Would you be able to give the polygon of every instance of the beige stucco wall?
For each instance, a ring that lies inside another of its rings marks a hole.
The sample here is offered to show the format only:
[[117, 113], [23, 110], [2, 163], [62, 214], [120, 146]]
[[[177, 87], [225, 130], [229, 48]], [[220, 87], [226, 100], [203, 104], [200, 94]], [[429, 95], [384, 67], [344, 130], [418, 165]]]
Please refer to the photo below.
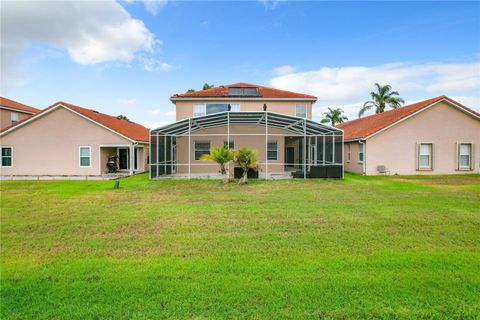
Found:
[[[195, 160], [194, 155], [195, 141], [211, 141], [211, 147], [216, 147], [221, 145], [227, 140], [226, 136], [192, 136], [191, 141], [190, 148], [188, 148], [188, 137], [181, 137], [177, 138], [177, 153], [178, 157], [177, 164], [188, 164], [188, 149], [190, 150], [191, 164], [191, 173], [215, 173], [219, 171], [218, 165], [214, 163], [206, 161]], [[258, 163], [266, 163], [265, 144], [265, 127], [252, 125], [230, 125], [230, 140], [234, 141], [236, 150], [246, 147], [257, 150]], [[277, 141], [277, 160], [269, 160], [268, 173], [284, 172], [284, 166], [279, 164], [284, 162], [284, 146], [285, 136], [269, 136], [268, 141]], [[227, 134], [227, 128], [225, 126], [196, 131], [195, 135], [214, 134]], [[273, 128], [269, 128], [269, 134], [292, 134], [284, 130]], [[188, 173], [188, 166], [177, 165], [177, 173]], [[236, 133], [261, 134], [258, 136], [235, 136]], [[259, 165], [260, 173], [266, 173], [266, 165]], [[233, 170], [233, 164], [230, 169]]]
[[240, 104], [240, 111], [263, 111], [263, 105], [267, 103], [267, 111], [281, 113], [295, 116], [296, 108], [296, 103], [303, 103], [307, 105], [307, 118], [310, 119], [312, 118], [312, 102], [308, 101], [240, 101], [242, 100], [234, 101], [202, 101], [176, 101], [176, 121], [177, 121], [191, 117], [193, 118], [194, 104], [201, 103], [219, 103], [236, 104]]
[[[445, 103], [440, 103], [390, 128], [367, 140], [366, 149], [366, 175], [377, 175], [377, 165], [384, 165], [390, 170], [390, 174], [451, 174], [471, 172], [479, 173], [480, 151], [480, 121], [473, 118]], [[456, 143], [474, 143], [474, 171], [457, 171], [457, 156]], [[433, 171], [417, 171], [417, 160], [416, 143], [433, 143]]]
[[[345, 164], [344, 168], [345, 171], [357, 173], [362, 174], [363, 172], [363, 162], [360, 161], [359, 156], [359, 142], [345, 142], [344, 147], [344, 160]], [[348, 152], [350, 152], [350, 161], [348, 158]]]
[[10, 127], [12, 123], [11, 122], [11, 114], [12, 112], [16, 112], [19, 116], [18, 115], [19, 121], [20, 121], [31, 116], [31, 114], [25, 113], [18, 111], [13, 111], [1, 108], [0, 109], [0, 130], [2, 130], [7, 127]]
[[[100, 156], [100, 145], [130, 145], [131, 142], [112, 132], [63, 108], [60, 108], [20, 128], [0, 137], [0, 146], [13, 146], [13, 168], [0, 168], [0, 175], [97, 175], [101, 173], [104, 166], [104, 155]], [[91, 146], [91, 168], [79, 168], [79, 146]]]

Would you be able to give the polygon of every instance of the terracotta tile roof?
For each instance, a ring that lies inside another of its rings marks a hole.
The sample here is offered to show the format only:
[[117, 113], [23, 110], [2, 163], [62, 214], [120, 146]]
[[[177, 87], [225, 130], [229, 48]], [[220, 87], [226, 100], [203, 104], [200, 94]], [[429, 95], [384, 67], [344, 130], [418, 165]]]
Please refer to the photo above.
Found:
[[396, 109], [377, 114], [372, 115], [339, 124], [336, 127], [344, 130], [344, 138], [345, 140], [365, 138], [386, 127], [432, 104], [442, 101], [448, 101], [462, 108], [463, 109], [480, 117], [479, 113], [445, 96], [440, 96], [412, 104]]
[[29, 113], [35, 114], [40, 112], [40, 110], [32, 107], [7, 98], [3, 97], [0, 96], [0, 106], [1, 106], [22, 111]]
[[[40, 115], [57, 106], [62, 105], [94, 121], [114, 131], [135, 141], [149, 142], [149, 129], [139, 124], [126, 120], [121, 120], [114, 116], [107, 115], [94, 110], [81, 107], [68, 103], [60, 101], [52, 105], [41, 111], [38, 115]], [[27, 121], [33, 117], [29, 117], [19, 122], [17, 126], [26, 121]], [[6, 128], [0, 132], [8, 130], [10, 128]]]
[[263, 98], [261, 99], [270, 98], [276, 99], [283, 98], [295, 98], [316, 100], [317, 98], [315, 96], [287, 91], [253, 84], [243, 83], [236, 83], [234, 84], [219, 86], [210, 89], [181, 94], [172, 95], [171, 100], [173, 101], [180, 98], [231, 98], [233, 97], [228, 95], [229, 88], [241, 87], [250, 88], [258, 88], [259, 94], [258, 96], [233, 96], [238, 99], [247, 98]]

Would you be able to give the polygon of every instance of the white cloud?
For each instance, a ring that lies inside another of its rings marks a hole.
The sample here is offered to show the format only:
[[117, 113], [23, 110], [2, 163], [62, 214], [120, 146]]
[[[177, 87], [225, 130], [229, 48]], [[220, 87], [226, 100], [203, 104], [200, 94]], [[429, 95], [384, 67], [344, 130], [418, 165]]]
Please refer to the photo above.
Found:
[[145, 56], [140, 58], [141, 63], [142, 62], [143, 66], [146, 71], [154, 72], [159, 71], [170, 71], [178, 68], [172, 65], [161, 61], [151, 56]]
[[324, 67], [313, 71], [292, 73], [272, 78], [269, 82], [273, 87], [312, 94], [318, 97], [316, 115], [320, 115], [326, 110], [326, 106], [341, 106], [351, 118], [369, 97], [369, 92], [373, 90], [373, 83], [389, 84], [404, 97], [420, 100], [444, 94], [452, 97], [458, 97], [459, 101], [475, 109], [479, 109], [480, 93], [480, 63], [449, 64], [445, 63], [428, 63], [422, 64], [393, 63], [369, 67], [362, 66], [342, 67]]
[[137, 52], [150, 52], [154, 49], [155, 41], [154, 35], [149, 31], [141, 20], [135, 19], [118, 3], [112, 0], [105, 0], [101, 1], [2, 1], [1, 20], [1, 65], [3, 82], [2, 83], [2, 91], [7, 90], [21, 82], [20, 73], [17, 64], [18, 57], [23, 50], [33, 43], [44, 43], [53, 47], [66, 50], [74, 62], [84, 65], [88, 65], [110, 61], [117, 61], [128, 62], [135, 58]]
[[146, 0], [142, 1], [144, 5], [146, 10], [153, 15], [156, 15], [159, 11], [161, 9], [168, 3], [168, 0]]
[[135, 98], [120, 98], [119, 100], [118, 98], [118, 103], [119, 103], [123, 105], [135, 105], [137, 101]]
[[259, 2], [263, 5], [266, 10], [271, 10], [276, 9], [279, 4], [284, 3], [287, 1], [285, 0], [258, 0], [258, 2]]
[[294, 67], [290, 65], [285, 65], [281, 66], [274, 68], [272, 72], [274, 75], [281, 76], [293, 73], [296, 71]]

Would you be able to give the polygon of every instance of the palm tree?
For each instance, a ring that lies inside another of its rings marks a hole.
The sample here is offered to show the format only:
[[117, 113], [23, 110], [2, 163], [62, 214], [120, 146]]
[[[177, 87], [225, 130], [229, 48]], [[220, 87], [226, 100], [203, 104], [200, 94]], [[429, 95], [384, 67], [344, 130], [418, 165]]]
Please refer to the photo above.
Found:
[[124, 115], [121, 114], [117, 116], [117, 119], [121, 120], [125, 120], [129, 121], [128, 117]]
[[219, 147], [214, 147], [210, 149], [210, 154], [205, 154], [199, 159], [205, 161], [210, 161], [218, 163], [220, 166], [220, 171], [223, 177], [224, 184], [229, 181], [229, 175], [227, 175], [227, 171], [226, 164], [227, 164], [234, 159], [234, 149], [229, 149], [227, 145], [223, 145]]
[[370, 93], [372, 100], [366, 102], [362, 108], [359, 113], [360, 118], [368, 109], [375, 108], [375, 113], [380, 113], [384, 112], [386, 107], [388, 106], [394, 109], [401, 107], [404, 101], [399, 95], [398, 91], [392, 91], [392, 87], [389, 85], [385, 85], [383, 86], [375, 82], [376, 89], [376, 93], [374, 90]]
[[240, 180], [239, 179], [239, 184], [247, 184], [248, 182], [248, 173], [250, 169], [258, 170], [257, 169], [257, 152], [258, 151], [247, 148], [244, 147], [237, 151], [235, 155], [235, 161], [243, 170], [242, 176]]
[[332, 109], [329, 106], [328, 111], [329, 112], [324, 112], [324, 119], [321, 120], [321, 123], [329, 123], [330, 121], [332, 128], [336, 124], [344, 122], [345, 121], [349, 119], [347, 117], [343, 115], [344, 111], [340, 108]]
[[203, 86], [202, 90], [206, 90], [214, 87], [214, 85], [211, 85], [207, 83], [206, 82]]

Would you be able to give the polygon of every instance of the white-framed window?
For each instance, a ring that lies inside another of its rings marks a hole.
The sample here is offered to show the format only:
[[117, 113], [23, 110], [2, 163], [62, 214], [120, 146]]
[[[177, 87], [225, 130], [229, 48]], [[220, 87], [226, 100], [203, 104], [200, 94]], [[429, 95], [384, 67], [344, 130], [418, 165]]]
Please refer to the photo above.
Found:
[[235, 149], [235, 144], [234, 140], [231, 140], [227, 142], [225, 139], [224, 144], [224, 145], [228, 147], [230, 149]]
[[363, 143], [359, 143], [359, 162], [363, 162], [364, 160], [364, 149], [365, 145]]
[[1, 151], [1, 167], [7, 167], [5, 168], [13, 167], [13, 147], [9, 147], [5, 146], [4, 147], [0, 147]]
[[470, 143], [459, 143], [458, 146], [458, 168], [461, 170], [470, 170], [472, 166], [472, 144]]
[[202, 156], [206, 154], [210, 154], [211, 142], [209, 141], [195, 141], [195, 143], [194, 156], [195, 160], [200, 160]]
[[303, 103], [297, 103], [296, 106], [295, 113], [297, 117], [306, 118], [307, 116], [307, 105]]
[[418, 168], [421, 170], [427, 170], [432, 169], [432, 155], [433, 145], [430, 143], [420, 143], [419, 145], [418, 156], [419, 154], [418, 161]]
[[11, 112], [11, 125], [16, 125], [19, 121], [19, 114], [16, 112]]
[[[207, 103], [205, 104], [194, 104], [194, 117], [204, 116], [207, 115], [221, 112], [225, 112], [229, 110], [228, 109], [229, 104], [227, 103]], [[230, 111], [235, 112], [239, 112], [240, 110], [240, 104], [236, 103], [232, 104], [230, 104]]]
[[278, 146], [277, 141], [268, 141], [267, 148], [267, 160], [277, 160], [278, 158]]
[[349, 144], [347, 144], [347, 162], [350, 162], [351, 154], [351, 145]]
[[194, 104], [194, 117], [205, 116], [206, 114], [206, 105], [204, 104]]
[[79, 149], [79, 166], [82, 168], [87, 168], [91, 167], [91, 147], [89, 146], [80, 146]]

